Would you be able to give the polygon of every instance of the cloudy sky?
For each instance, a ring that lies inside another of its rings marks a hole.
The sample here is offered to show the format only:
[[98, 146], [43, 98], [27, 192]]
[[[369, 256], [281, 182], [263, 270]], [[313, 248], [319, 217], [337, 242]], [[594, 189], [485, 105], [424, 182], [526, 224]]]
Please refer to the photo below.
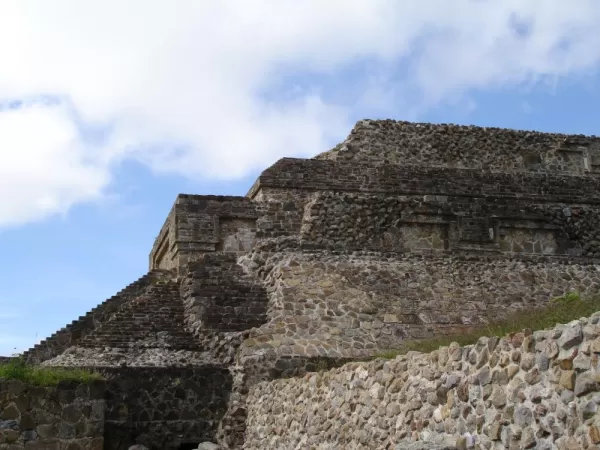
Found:
[[283, 156], [310, 157], [342, 141], [358, 118], [379, 118], [470, 124], [600, 135], [600, 1], [596, 0], [208, 0], [52, 0], [0, 0], [0, 355], [22, 350], [72, 321], [146, 272], [147, 255], [177, 192], [244, 195], [259, 171]]

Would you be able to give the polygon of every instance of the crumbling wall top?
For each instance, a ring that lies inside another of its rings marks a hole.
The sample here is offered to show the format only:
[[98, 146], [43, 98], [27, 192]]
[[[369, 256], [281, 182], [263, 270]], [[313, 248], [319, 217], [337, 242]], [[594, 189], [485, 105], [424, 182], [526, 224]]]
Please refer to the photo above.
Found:
[[485, 127], [448, 124], [415, 123], [402, 121], [384, 120], [361, 120], [355, 125], [347, 139], [333, 149], [318, 155], [314, 159], [345, 160], [366, 160], [373, 164], [391, 163], [472, 168], [495, 170], [531, 170], [581, 172], [600, 172], [600, 138], [593, 136], [574, 135]]

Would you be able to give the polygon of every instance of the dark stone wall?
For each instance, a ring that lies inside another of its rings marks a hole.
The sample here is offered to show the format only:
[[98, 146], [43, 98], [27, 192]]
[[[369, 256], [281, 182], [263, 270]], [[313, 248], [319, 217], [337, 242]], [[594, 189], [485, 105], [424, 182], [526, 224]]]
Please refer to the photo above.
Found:
[[247, 335], [247, 330], [261, 325], [266, 322], [268, 302], [266, 290], [258, 280], [245, 274], [237, 262], [237, 255], [218, 252], [204, 255], [202, 259], [187, 266], [185, 275], [182, 279], [180, 293], [184, 306], [185, 327], [192, 332], [203, 351], [209, 352], [212, 357], [224, 364], [232, 364], [239, 345]]
[[419, 165], [425, 167], [456, 167], [504, 171], [522, 170], [543, 172], [600, 173], [600, 138], [594, 137], [483, 127], [442, 124], [415, 123], [387, 120], [361, 120], [355, 126], [346, 140], [331, 151], [320, 154], [315, 158], [342, 161], [368, 161], [371, 165], [386, 164]]
[[227, 404], [232, 386], [232, 379], [228, 368], [206, 366], [199, 368], [152, 368], [142, 369], [136, 368], [104, 369], [103, 372], [107, 379], [105, 435], [105, 449], [116, 450], [127, 450], [129, 446], [138, 443], [146, 446], [152, 450], [177, 449], [183, 444], [191, 444], [214, 440], [218, 425], [227, 408]]
[[176, 221], [178, 205], [178, 200], [176, 200], [171, 209], [158, 235], [155, 240], [151, 251], [149, 255], [149, 270], [160, 268], [161, 269], [171, 270], [175, 268], [176, 245]]
[[297, 235], [300, 231], [302, 223], [305, 205], [312, 193], [309, 191], [301, 189], [282, 189], [265, 187], [253, 198], [257, 203], [257, 209], [260, 214], [257, 224], [257, 238], [275, 238], [285, 236]]
[[324, 248], [332, 247], [349, 250], [372, 250], [393, 251], [401, 253], [431, 251], [439, 252], [478, 251], [520, 254], [579, 256], [600, 258], [600, 230], [597, 225], [600, 219], [600, 207], [593, 205], [581, 205], [573, 206], [557, 203], [534, 203], [520, 200], [492, 199], [485, 197], [422, 196], [418, 197], [319, 192], [307, 204], [300, 236]]
[[206, 254], [203, 259], [188, 266], [188, 272], [184, 281], [184, 301], [188, 317], [196, 325], [191, 327], [209, 331], [221, 332], [230, 331], [241, 331], [261, 325], [266, 320], [267, 300], [266, 292], [263, 286], [244, 274], [241, 267], [237, 265], [236, 255], [224, 253]]
[[104, 383], [99, 381], [86, 384], [64, 382], [52, 387], [42, 387], [30, 385], [14, 380], [0, 379], [0, 449], [13, 450], [21, 449], [42, 450], [103, 450], [104, 420], [105, 405], [104, 396]]

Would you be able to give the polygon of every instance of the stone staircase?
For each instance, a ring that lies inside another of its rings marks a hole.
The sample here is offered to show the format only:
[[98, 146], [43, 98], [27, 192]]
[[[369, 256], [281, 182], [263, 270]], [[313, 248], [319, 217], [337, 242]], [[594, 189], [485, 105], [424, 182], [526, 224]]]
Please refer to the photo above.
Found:
[[69, 347], [77, 344], [87, 335], [93, 331], [106, 320], [126, 302], [140, 295], [151, 284], [159, 280], [172, 278], [172, 273], [164, 270], [154, 270], [149, 272], [85, 314], [26, 351], [23, 356], [27, 362], [37, 364], [52, 358], [60, 354]]
[[122, 305], [117, 312], [79, 343], [83, 347], [153, 348], [166, 348], [180, 350], [199, 350], [198, 346], [195, 342], [193, 335], [185, 330], [183, 304], [180, 297], [178, 284], [173, 281], [160, 281], [150, 286], [139, 296]]

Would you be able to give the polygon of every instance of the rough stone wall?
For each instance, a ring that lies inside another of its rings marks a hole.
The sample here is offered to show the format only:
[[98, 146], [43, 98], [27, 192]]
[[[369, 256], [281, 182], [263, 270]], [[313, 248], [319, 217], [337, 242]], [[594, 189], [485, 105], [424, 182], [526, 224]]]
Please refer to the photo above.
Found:
[[407, 164], [434, 167], [438, 166], [510, 171], [519, 170], [554, 172], [560, 171], [576, 173], [592, 172], [600, 173], [600, 138], [594, 137], [558, 134], [484, 127], [421, 123], [386, 120], [360, 120], [355, 126], [346, 140], [330, 151], [318, 155], [315, 159], [344, 160], [361, 160], [376, 164]]
[[13, 450], [23, 449], [56, 450], [64, 449], [81, 450], [102, 450], [104, 439], [104, 414], [105, 410], [104, 391], [104, 384], [100, 382], [82, 384], [61, 382], [57, 387], [42, 387], [29, 385], [15, 380], [0, 379], [0, 449]]
[[302, 189], [280, 189], [276, 187], [264, 187], [253, 193], [260, 216], [257, 222], [257, 238], [261, 239], [297, 235], [300, 231], [303, 218], [305, 205], [313, 192]]
[[428, 354], [413, 352], [388, 361], [382, 360], [349, 364], [337, 369], [308, 374], [302, 378], [281, 379], [256, 384], [249, 391], [245, 449], [275, 449], [280, 450], [300, 448], [331, 449], [403, 449], [412, 441], [424, 441], [424, 448], [434, 448], [435, 443], [460, 448], [501, 449], [509, 448], [568, 449], [596, 449], [600, 444], [600, 312], [588, 319], [582, 319], [544, 331], [514, 333], [504, 338], [481, 338], [476, 345], [461, 347], [455, 343]]
[[206, 254], [202, 260], [188, 266], [189, 270], [185, 280], [186, 286], [186, 292], [184, 300], [189, 329], [196, 331], [203, 330], [214, 332], [241, 331], [262, 325], [266, 319], [267, 297], [263, 286], [250, 277], [245, 276], [241, 267], [237, 265], [237, 256], [225, 253]]
[[226, 367], [206, 366], [199, 368], [126, 368], [104, 369], [103, 373], [107, 378], [106, 415], [106, 448], [113, 450], [127, 450], [132, 444], [141, 444], [152, 450], [177, 449], [183, 444], [191, 444], [214, 440], [218, 424], [226, 410], [228, 397], [232, 387], [231, 375]]
[[263, 188], [298, 189], [310, 191], [336, 191], [382, 193], [401, 195], [430, 195], [503, 198], [544, 201], [563, 202], [570, 204], [586, 203], [593, 204], [600, 204], [600, 177], [589, 175], [576, 176], [572, 174], [555, 172], [547, 173], [527, 172], [488, 172], [477, 169], [396, 165], [375, 165], [362, 161], [338, 161], [307, 159], [283, 158], [262, 173], [248, 194], [251, 198], [258, 197]]
[[523, 308], [540, 307], [553, 298], [572, 290], [592, 294], [600, 293], [600, 265], [584, 260], [554, 261], [542, 258], [511, 260], [501, 257], [438, 257], [430, 255], [406, 255], [375, 253], [292, 252], [264, 253], [257, 252], [241, 260], [250, 272], [260, 271], [269, 292], [268, 323], [249, 332], [249, 338], [243, 343], [242, 356], [258, 352], [272, 352], [280, 356], [360, 357], [372, 354], [379, 349], [397, 347], [406, 339], [418, 339], [464, 331]]
[[170, 272], [155, 270], [145, 275], [96, 307], [86, 314], [39, 343], [24, 353], [24, 358], [31, 363], [40, 363], [55, 357], [63, 352], [68, 348], [76, 345], [86, 336], [95, 330], [98, 326], [106, 321], [126, 303], [139, 296], [152, 284], [158, 280], [168, 279], [172, 276]]
[[351, 250], [377, 250], [403, 253], [428, 251], [471, 252], [480, 250], [513, 254], [564, 255], [600, 258], [600, 230], [597, 226], [600, 216], [600, 207], [593, 205], [570, 205], [550, 202], [536, 203], [519, 200], [511, 200], [470, 197], [431, 196], [417, 197], [325, 192], [318, 192], [306, 205], [300, 237], [321, 247]]

